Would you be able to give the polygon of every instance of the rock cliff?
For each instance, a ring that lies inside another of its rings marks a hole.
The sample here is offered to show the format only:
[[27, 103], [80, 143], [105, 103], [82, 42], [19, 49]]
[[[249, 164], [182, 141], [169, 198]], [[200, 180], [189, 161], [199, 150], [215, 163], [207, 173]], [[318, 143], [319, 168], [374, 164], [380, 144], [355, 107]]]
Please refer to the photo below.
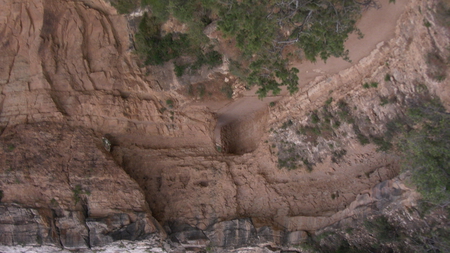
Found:
[[[312, 233], [340, 221], [379, 210], [388, 205], [413, 206], [419, 196], [395, 177], [399, 174], [398, 156], [394, 153], [378, 152], [374, 144], [362, 145], [357, 137], [373, 138], [385, 132], [388, 121], [404, 113], [409, 102], [418, 99], [418, 90], [424, 84], [430, 92], [439, 96], [448, 109], [449, 103], [448, 79], [439, 77], [448, 67], [439, 56], [448, 54], [449, 30], [434, 17], [438, 1], [411, 0], [397, 22], [394, 38], [377, 44], [376, 49], [351, 67], [336, 74], [321, 76], [301, 87], [294, 96], [273, 98], [274, 103], [261, 109], [246, 108], [244, 116], [231, 120], [219, 110], [228, 100], [201, 103], [186, 95], [184, 83], [189, 82], [193, 85], [225, 81], [226, 67], [186, 80], [176, 77], [170, 64], [153, 68], [139, 66], [134, 56], [127, 19], [102, 0], [65, 1], [61, 0], [0, 0], [0, 176], [0, 250], [11, 251], [19, 250], [56, 251], [60, 249], [89, 249], [168, 252], [198, 251], [271, 252], [284, 248], [292, 250]], [[313, 137], [296, 133], [301, 128], [308, 129], [312, 114], [326, 106], [332, 122], [342, 110], [344, 101], [348, 115], [332, 134]], [[293, 170], [277, 167], [292, 153], [303, 167]], [[362, 84], [378, 83], [368, 90]], [[105, 148], [105, 142], [111, 143], [111, 148]], [[369, 208], [374, 202], [378, 209]]]

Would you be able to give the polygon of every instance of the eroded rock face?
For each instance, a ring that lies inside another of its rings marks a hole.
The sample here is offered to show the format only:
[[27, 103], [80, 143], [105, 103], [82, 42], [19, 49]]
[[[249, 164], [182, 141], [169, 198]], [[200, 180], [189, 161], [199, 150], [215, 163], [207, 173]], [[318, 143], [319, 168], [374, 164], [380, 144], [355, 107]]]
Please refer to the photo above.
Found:
[[[212, 245], [222, 249], [250, 245], [296, 245], [306, 238], [305, 230], [313, 231], [353, 215], [355, 210], [369, 204], [385, 205], [398, 196], [399, 192], [382, 187], [369, 191], [372, 195], [360, 193], [385, 180], [395, 177], [398, 171], [395, 155], [386, 155], [348, 141], [348, 147], [353, 153], [338, 165], [332, 164], [329, 159], [311, 173], [300, 170], [278, 170], [276, 152], [269, 143], [269, 128], [276, 127], [290, 117], [303, 120], [310, 111], [321, 107], [333, 91], [334, 101], [344, 98], [352, 101], [362, 115], [367, 115], [374, 122], [375, 132], [382, 132], [385, 121], [402, 113], [401, 103], [380, 107], [380, 96], [399, 96], [398, 101], [404, 101], [417, 89], [413, 79], [423, 82], [448, 105], [448, 81], [439, 83], [428, 77], [422, 50], [441, 49], [449, 43], [438, 25], [429, 29], [422, 26], [424, 15], [433, 22], [426, 9], [435, 2], [412, 1], [399, 23], [396, 38], [383, 44], [354, 67], [333, 76], [318, 78], [293, 97], [284, 99], [267, 114], [264, 110], [228, 126], [223, 132], [229, 155], [216, 151], [213, 133], [217, 118], [206, 106], [187, 104], [190, 99], [169, 90], [177, 82], [172, 72], [165, 69], [168, 65], [158, 69], [163, 80], [143, 74], [129, 54], [129, 37], [125, 20], [103, 1], [91, 0], [78, 1], [46, 0], [18, 1], [0, 0], [0, 63], [0, 189], [2, 193], [0, 208], [0, 242], [4, 245], [50, 245], [69, 249], [98, 248], [113, 244], [119, 240], [143, 240], [152, 237], [159, 248], [161, 228], [151, 215], [168, 227], [173, 241], [184, 247], [205, 248]], [[363, 90], [360, 84], [372, 80], [383, 80], [387, 71], [391, 74], [390, 80], [380, 82], [378, 90]], [[105, 151], [101, 137], [106, 137], [111, 143], [111, 154]], [[271, 252], [265, 248], [256, 248], [254, 252]], [[425, 13], [421, 15], [418, 4]]]
[[1, 217], [1, 245], [52, 245], [69, 249], [92, 248], [104, 246], [118, 240], [137, 240], [144, 239], [154, 234], [164, 233], [152, 216], [139, 187], [114, 161], [110, 155], [102, 148], [101, 137], [95, 136], [91, 130], [53, 123], [38, 123], [34, 124], [21, 125], [5, 130], [0, 138], [1, 147], [0, 154], [2, 162], [0, 166], [1, 176], [0, 185], [3, 195], [0, 205]]

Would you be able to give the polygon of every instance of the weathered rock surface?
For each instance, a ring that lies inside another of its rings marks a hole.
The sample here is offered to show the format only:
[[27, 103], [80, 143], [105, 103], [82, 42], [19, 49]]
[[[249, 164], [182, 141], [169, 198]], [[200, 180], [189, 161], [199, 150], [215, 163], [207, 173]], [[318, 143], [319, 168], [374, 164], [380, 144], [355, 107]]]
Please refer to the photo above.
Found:
[[152, 216], [140, 188], [115, 162], [103, 148], [101, 138], [94, 135], [91, 130], [54, 123], [36, 123], [7, 128], [0, 137], [0, 155], [1, 159], [0, 168], [1, 173], [0, 188], [3, 194], [0, 205], [1, 245], [50, 245], [69, 249], [92, 248], [104, 246], [118, 240], [136, 240], [145, 239], [153, 234], [164, 236], [164, 233]]
[[[373, 123], [373, 133], [381, 133], [386, 121], [403, 113], [405, 103], [416, 90], [418, 83], [422, 83], [449, 105], [448, 79], [439, 83], [430, 76], [425, 53], [436, 49], [443, 53], [449, 42], [448, 30], [439, 27], [431, 13], [437, 1], [412, 0], [398, 23], [395, 38], [381, 44], [368, 56], [351, 68], [333, 76], [322, 76], [301, 89], [295, 96], [284, 98], [267, 111], [256, 112], [225, 126], [222, 133], [225, 153], [216, 151], [217, 139], [214, 135], [217, 117], [207, 106], [187, 103], [191, 100], [171, 90], [180, 85], [172, 72], [163, 67], [146, 76], [132, 59], [126, 20], [101, 0], [68, 1], [58, 0], [0, 0], [0, 186], [2, 193], [0, 208], [0, 244], [12, 246], [26, 245], [72, 249], [102, 248], [112, 244], [119, 251], [118, 240], [140, 240], [146, 249], [162, 250], [163, 231], [152, 216], [166, 226], [174, 246], [167, 251], [204, 250], [209, 245], [225, 251], [230, 248], [237, 252], [270, 252], [281, 245], [288, 248], [306, 239], [306, 231], [314, 231], [356, 214], [373, 203], [381, 208], [390, 203], [409, 204], [402, 201], [406, 188], [388, 180], [398, 175], [397, 156], [376, 152], [374, 146], [359, 146], [351, 134], [347, 143], [348, 154], [342, 163], [333, 164], [328, 157], [310, 173], [300, 170], [278, 170], [276, 152], [268, 142], [270, 138], [269, 128], [276, 128], [288, 119], [294, 118], [301, 122], [313, 110], [321, 107], [331, 95], [335, 101], [345, 98], [361, 117], [366, 115]], [[373, 80], [379, 82], [378, 89], [363, 89], [360, 84]], [[381, 96], [396, 98], [395, 102], [380, 107]], [[111, 153], [104, 151], [102, 136], [111, 141]], [[431, 27], [423, 26], [424, 17], [432, 23]], [[292, 141], [295, 134], [287, 133], [285, 137]], [[389, 182], [370, 190], [375, 184]], [[385, 80], [385, 73], [390, 73], [390, 80]], [[307, 150], [318, 153], [324, 149]]]

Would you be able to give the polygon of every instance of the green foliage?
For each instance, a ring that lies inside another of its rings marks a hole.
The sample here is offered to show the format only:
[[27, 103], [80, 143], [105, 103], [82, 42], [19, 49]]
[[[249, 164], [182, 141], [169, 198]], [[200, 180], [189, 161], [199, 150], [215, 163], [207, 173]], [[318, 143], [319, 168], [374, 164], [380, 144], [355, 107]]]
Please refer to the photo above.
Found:
[[167, 20], [169, 16], [169, 11], [168, 7], [169, 1], [151, 0], [141, 0], [141, 5], [142, 7], [149, 6], [151, 7], [152, 15], [152, 16], [157, 18], [160, 22], [163, 22]]
[[368, 84], [367, 82], [362, 85], [363, 87], [364, 88], [366, 89], [370, 88], [369, 82]]
[[288, 69], [286, 60], [283, 60], [278, 56], [275, 55], [272, 57], [265, 56], [260, 59], [256, 60], [251, 63], [249, 67], [250, 73], [245, 79], [250, 86], [256, 85], [260, 87], [257, 92], [259, 98], [263, 98], [267, 96], [270, 91], [274, 95], [278, 95], [281, 91], [280, 86], [287, 86], [288, 91], [292, 94], [298, 91], [298, 76], [299, 70], [295, 68]]
[[15, 150], [16, 146], [13, 144], [9, 144], [7, 147], [6, 151], [9, 152], [11, 152]]
[[226, 96], [227, 98], [231, 99], [233, 94], [233, 90], [231, 86], [232, 85], [227, 84], [223, 86], [222, 85], [221, 92], [223, 92]]
[[58, 203], [57, 200], [55, 198], [52, 198], [50, 202], [51, 205], [56, 207], [57, 205], [58, 207]]
[[389, 223], [388, 219], [384, 216], [379, 216], [371, 220], [365, 220], [364, 225], [368, 231], [374, 234], [375, 238], [376, 238], [381, 242], [388, 242], [395, 241], [399, 239], [399, 235], [396, 230], [396, 227]]
[[190, 47], [190, 43], [185, 34], [173, 34], [171, 33], [161, 36], [160, 25], [155, 17], [151, 17], [146, 13], [143, 17], [139, 25], [139, 32], [137, 32], [135, 36], [136, 40], [136, 46], [138, 54], [143, 58], [145, 64], [156, 65], [160, 65], [172, 59], [179, 57], [185, 49]]
[[222, 56], [219, 52], [215, 51], [210, 51], [206, 53], [199, 51], [197, 54], [197, 61], [193, 64], [191, 68], [195, 70], [200, 68], [200, 67], [204, 65], [208, 65], [211, 68], [218, 66], [222, 64]]
[[392, 147], [393, 146], [391, 142], [389, 142], [386, 138], [380, 137], [372, 137], [372, 139], [373, 143], [377, 145], [378, 147], [377, 151], [385, 151], [383, 152], [389, 151]]
[[124, 14], [130, 13], [135, 9], [138, 7], [138, 0], [112, 0], [111, 3], [117, 10], [119, 13]]
[[174, 71], [177, 77], [181, 77], [184, 73], [184, 72], [188, 66], [184, 64], [179, 64], [181, 65], [175, 64], [174, 65]]
[[391, 77], [389, 73], [388, 72], [385, 76], [384, 80], [387, 82], [391, 80]]
[[414, 131], [409, 132], [402, 144], [403, 149], [405, 153], [405, 169], [410, 170], [412, 174], [411, 179], [414, 185], [416, 185], [418, 190], [427, 201], [437, 204], [450, 200], [450, 127], [450, 116], [438, 101], [431, 101], [430, 102], [413, 106], [408, 112], [408, 116], [414, 121], [416, 126]]
[[437, 52], [431, 52], [427, 54], [426, 59], [428, 69], [427, 70], [427, 75], [434, 80], [440, 82], [444, 81], [446, 79], [448, 70], [449, 63], [447, 59], [446, 61], [442, 55], [441, 57], [441, 54]]
[[325, 101], [325, 105], [328, 106], [332, 103], [333, 99], [331, 96], [330, 98], [329, 98]]
[[432, 26], [430, 22], [426, 19], [424, 19], [423, 22], [424, 26], [428, 28]]
[[315, 111], [310, 115], [311, 123], [316, 124], [320, 122], [320, 119], [317, 113], [317, 111]]
[[166, 103], [169, 108], [173, 108], [174, 104], [173, 100], [169, 99], [165, 101], [167, 102]]
[[4, 196], [3, 190], [0, 190], [0, 204], [1, 202], [1, 201]]
[[293, 121], [291, 120], [287, 120], [287, 121], [283, 123], [281, 127], [283, 129], [287, 129], [285, 128], [289, 127], [293, 125]]
[[[304, 9], [300, 10], [299, 16], [303, 16], [308, 22], [308, 27], [303, 26], [296, 30], [300, 30], [298, 36], [298, 46], [303, 49], [307, 59], [314, 62], [318, 56], [325, 61], [332, 56], [337, 57], [341, 57], [348, 60], [348, 50], [345, 50], [344, 43], [347, 39], [349, 34], [356, 31], [362, 38], [362, 35], [355, 25], [360, 13], [360, 6], [356, 2], [350, 1], [324, 2], [326, 1], [316, 1], [306, 5]], [[294, 29], [294, 34], [297, 32]]]
[[[238, 47], [246, 58], [251, 60], [250, 68], [251, 72], [246, 80], [251, 85], [259, 85], [258, 94], [260, 98], [267, 96], [270, 91], [275, 95], [281, 91], [280, 86], [287, 86], [291, 94], [298, 90], [298, 69], [288, 69], [285, 60], [280, 58], [280, 50], [287, 44], [293, 44], [302, 49], [307, 59], [313, 61], [318, 57], [325, 60], [332, 56], [347, 58], [348, 52], [343, 45], [347, 38], [349, 33], [358, 31], [355, 24], [360, 12], [360, 5], [352, 1], [322, 1], [318, 0], [299, 5], [286, 2], [266, 0], [261, 1], [253, 0], [245, 1], [231, 0], [221, 9], [218, 27], [226, 36], [235, 38]], [[280, 28], [291, 30], [291, 37], [283, 37]], [[281, 79], [280, 84], [275, 80]]]
[[342, 120], [348, 123], [354, 123], [354, 119], [353, 119], [351, 114], [351, 110], [349, 106], [344, 100], [340, 100], [339, 102], [338, 100], [338, 111], [337, 113], [341, 120]]
[[237, 46], [243, 53], [246, 57], [256, 53], [260, 53], [261, 49], [270, 48], [275, 38], [277, 27], [275, 20], [267, 18], [268, 12], [269, 11], [268, 6], [269, 1], [265, 0], [253, 0], [241, 1], [233, 0], [228, 8], [223, 8], [220, 13], [221, 18], [218, 23], [218, 27], [226, 36], [236, 38]]
[[[170, 0], [166, 1], [150, 0], [142, 0], [142, 6], [150, 5], [151, 11], [151, 19], [146, 15], [141, 23], [139, 31], [136, 35], [136, 48], [147, 64], [157, 65], [185, 54], [194, 55], [199, 59], [190, 68], [197, 69], [204, 65], [216, 66], [222, 63], [220, 54], [211, 50], [201, 50], [211, 43], [203, 33], [204, 28], [216, 18], [218, 28], [226, 36], [235, 40], [237, 47], [242, 51], [241, 58], [233, 60], [242, 61], [248, 63], [248, 69], [242, 69], [236, 68], [232, 58], [230, 71], [248, 83], [248, 87], [255, 85], [259, 86], [257, 93], [260, 98], [267, 96], [270, 92], [274, 95], [280, 94], [281, 86], [287, 86], [288, 91], [292, 94], [298, 90], [298, 69], [288, 67], [287, 60], [283, 58], [281, 53], [285, 44], [293, 44], [302, 49], [307, 59], [314, 61], [319, 57], [324, 60], [332, 56], [341, 57], [348, 60], [348, 51], [343, 46], [349, 33], [357, 32], [362, 36], [355, 25], [360, 15], [361, 7], [359, 3], [355, 1], [337, 0], [333, 1], [315, 0], [301, 4], [276, 0], [249, 0], [245, 1], [235, 0], [222, 1], [212, 0]], [[170, 14], [182, 22], [187, 24], [189, 28], [187, 34], [169, 34], [162, 36], [154, 29], [149, 29], [145, 26], [154, 27], [160, 27]], [[182, 76], [186, 68], [179, 64], [174, 67], [177, 76]], [[290, 37], [283, 34], [291, 34]]]
[[448, 0], [439, 0], [436, 8], [436, 12], [435, 16], [437, 23], [446, 28], [450, 27], [450, 1]]
[[72, 190], [73, 192], [73, 199], [75, 200], [75, 204], [77, 204], [81, 199], [81, 195], [90, 195], [90, 191], [88, 190], [83, 190], [81, 186], [82, 185], [76, 185], [74, 189]]
[[363, 144], [363, 146], [370, 143], [370, 139], [368, 137], [363, 134], [362, 133], [358, 126], [359, 125], [353, 124], [353, 129], [356, 135], [357, 139], [362, 146]]
[[387, 97], [382, 96], [381, 98], [380, 96], [380, 106], [384, 106], [388, 104], [389, 102], [389, 98]]
[[242, 64], [237, 61], [230, 59], [229, 69], [231, 74], [243, 80], [244, 80], [249, 73], [249, 70], [243, 67]]
[[378, 82], [371, 82], [370, 85], [371, 87], [376, 88], [378, 87]]

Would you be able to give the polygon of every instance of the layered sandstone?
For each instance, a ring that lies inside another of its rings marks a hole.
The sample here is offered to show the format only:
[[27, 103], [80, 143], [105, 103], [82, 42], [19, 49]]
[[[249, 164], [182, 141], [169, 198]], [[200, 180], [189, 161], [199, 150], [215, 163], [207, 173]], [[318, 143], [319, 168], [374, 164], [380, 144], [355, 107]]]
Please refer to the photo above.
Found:
[[[299, 124], [305, 121], [311, 111], [322, 107], [327, 99], [350, 101], [358, 118], [368, 117], [373, 127], [365, 131], [382, 134], [386, 122], [405, 112], [405, 106], [416, 91], [418, 83], [423, 83], [448, 106], [448, 79], [440, 83], [429, 75], [426, 54], [432, 51], [444, 52], [449, 42], [448, 30], [440, 26], [429, 10], [436, 8], [436, 1], [410, 1], [397, 23], [394, 38], [379, 44], [374, 51], [350, 68], [337, 73], [319, 77], [302, 87], [300, 92], [291, 97], [278, 97], [268, 101], [280, 99], [275, 107], [269, 107], [251, 96], [228, 113], [214, 103], [190, 103], [195, 99], [182, 95], [183, 82], [208, 82], [214, 75], [179, 81], [173, 73], [171, 64], [156, 68], [141, 68], [134, 60], [126, 19], [101, 0], [81, 1], [44, 0], [20, 1], [0, 0], [0, 38], [1, 42], [0, 67], [0, 188], [2, 192], [0, 217], [1, 245], [44, 245], [73, 249], [102, 247], [120, 240], [153, 240], [151, 245], [162, 248], [161, 239], [167, 230], [174, 251], [190, 247], [203, 249], [208, 245], [220, 248], [260, 245], [273, 247], [295, 245], [305, 239], [306, 234], [354, 215], [366, 205], [399, 199], [396, 188], [409, 194], [408, 189], [387, 183], [371, 190], [378, 183], [394, 178], [399, 172], [397, 155], [377, 152], [375, 146], [359, 146], [349, 126], [344, 124], [340, 129], [342, 142], [348, 153], [343, 162], [334, 165], [328, 155], [309, 173], [304, 170], [277, 169], [277, 154], [271, 143], [277, 140], [273, 131], [289, 119]], [[283, 131], [284, 141], [295, 141], [302, 145], [307, 143], [288, 130]], [[305, 153], [314, 154], [326, 151], [326, 146], [313, 147], [305, 145]], [[378, 89], [363, 89], [361, 84], [373, 80], [379, 81]], [[395, 103], [380, 107], [381, 96], [396, 97]], [[112, 143], [111, 154], [103, 148], [102, 136]], [[394, 189], [386, 196], [378, 194], [387, 185]], [[424, 17], [433, 24], [430, 28], [423, 25]], [[259, 248], [260, 252], [269, 252], [269, 248]], [[392, 78], [383, 81], [387, 72]]]

